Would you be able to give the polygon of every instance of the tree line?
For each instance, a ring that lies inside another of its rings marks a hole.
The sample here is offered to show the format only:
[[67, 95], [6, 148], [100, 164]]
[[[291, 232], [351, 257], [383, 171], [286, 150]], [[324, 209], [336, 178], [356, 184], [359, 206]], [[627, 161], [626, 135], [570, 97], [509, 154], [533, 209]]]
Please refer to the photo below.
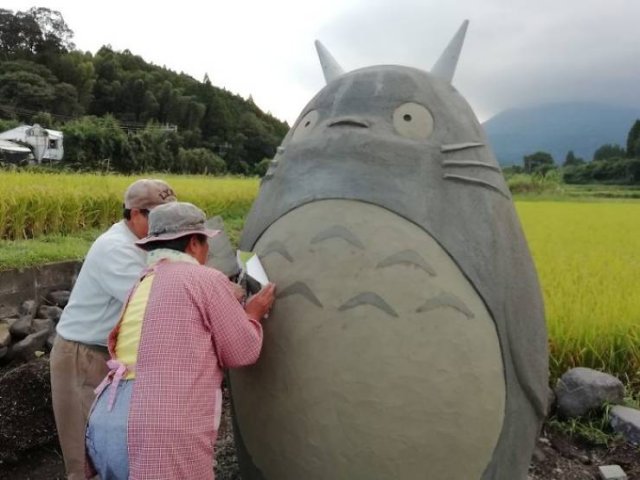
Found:
[[58, 11], [35, 7], [23, 12], [0, 9], [0, 112], [0, 130], [22, 123], [38, 123], [45, 127], [62, 130], [64, 134], [65, 165], [72, 168], [85, 169], [109, 168], [124, 173], [157, 170], [173, 172], [255, 174], [264, 169], [266, 158], [271, 158], [289, 126], [257, 107], [253, 102], [214, 86], [206, 75], [202, 81], [149, 63], [127, 50], [120, 52], [104, 45], [96, 54], [77, 50], [72, 42], [73, 34]]
[[640, 118], [634, 122], [628, 133], [626, 147], [615, 144], [605, 144], [598, 148], [590, 162], [576, 156], [572, 150], [568, 152], [562, 165], [558, 166], [552, 156], [548, 152], [539, 151], [523, 157], [523, 165], [504, 168], [506, 174], [522, 173], [544, 175], [557, 170], [562, 176], [563, 182], [571, 184], [605, 183], [626, 185], [640, 184]]

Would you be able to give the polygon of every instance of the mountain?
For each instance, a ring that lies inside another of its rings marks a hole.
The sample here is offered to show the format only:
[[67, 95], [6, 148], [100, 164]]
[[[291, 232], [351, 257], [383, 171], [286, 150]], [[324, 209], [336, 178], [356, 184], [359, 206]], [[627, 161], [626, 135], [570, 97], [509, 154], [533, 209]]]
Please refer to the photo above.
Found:
[[568, 151], [572, 150], [577, 157], [591, 160], [596, 149], [605, 144], [618, 144], [625, 148], [628, 133], [635, 120], [640, 119], [640, 108], [634, 108], [600, 104], [596, 103], [573, 102], [567, 103], [547, 104], [529, 107], [506, 110], [486, 121], [483, 125], [499, 163], [503, 165], [521, 164], [524, 156], [540, 151], [548, 152], [552, 155], [557, 164], [562, 164]]

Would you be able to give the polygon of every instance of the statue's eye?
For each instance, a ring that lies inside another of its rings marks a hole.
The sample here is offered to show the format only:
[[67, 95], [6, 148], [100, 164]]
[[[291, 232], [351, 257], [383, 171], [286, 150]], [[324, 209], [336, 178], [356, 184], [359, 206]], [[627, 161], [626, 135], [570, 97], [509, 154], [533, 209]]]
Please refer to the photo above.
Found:
[[317, 110], [312, 110], [305, 115], [299, 122], [295, 129], [291, 138], [291, 141], [298, 141], [308, 136], [316, 124], [319, 116]]
[[415, 140], [422, 140], [426, 139], [432, 134], [434, 126], [434, 121], [433, 117], [428, 109], [422, 105], [415, 103], [409, 102], [401, 105], [393, 112], [393, 124], [399, 135]]

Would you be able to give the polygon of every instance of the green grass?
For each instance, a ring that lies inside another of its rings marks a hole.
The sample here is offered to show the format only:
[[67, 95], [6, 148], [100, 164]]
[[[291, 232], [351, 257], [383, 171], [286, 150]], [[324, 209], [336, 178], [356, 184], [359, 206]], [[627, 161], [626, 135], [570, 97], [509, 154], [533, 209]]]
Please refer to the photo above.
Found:
[[547, 419], [547, 426], [568, 436], [583, 440], [591, 444], [608, 447], [620, 442], [624, 441], [623, 437], [613, 431], [609, 423], [610, 419], [607, 408], [604, 412], [595, 413], [580, 418], [562, 419], [554, 415]]
[[236, 216], [229, 216], [222, 215], [224, 222], [225, 227], [225, 231], [229, 237], [230, 241], [235, 248], [239, 245], [240, 238], [246, 215], [248, 214], [248, 210], [244, 215]]
[[83, 258], [94, 240], [102, 231], [95, 229], [68, 236], [58, 235], [53, 235], [31, 240], [0, 240], [0, 270], [25, 267], [67, 260], [78, 260]]
[[507, 179], [507, 184], [512, 194], [555, 195], [563, 195], [564, 191], [564, 185], [561, 180], [561, 176], [557, 172], [553, 171], [544, 176], [539, 174], [530, 175], [528, 174], [518, 174], [510, 175]]
[[[78, 260], [83, 259], [95, 239], [102, 233], [103, 229], [89, 229], [82, 232], [68, 235], [50, 235], [28, 240], [0, 240], [0, 271], [68, 260]], [[226, 218], [223, 214], [225, 230], [234, 246], [238, 245], [244, 219], [244, 215]]]
[[574, 198], [601, 199], [609, 200], [610, 199], [625, 200], [636, 199], [640, 199], [640, 189], [635, 186], [618, 186], [596, 185], [575, 185], [566, 189], [566, 194]]
[[[610, 421], [611, 420], [610, 411], [614, 405], [610, 404], [606, 404], [599, 410], [593, 411], [581, 417], [575, 418], [561, 418], [555, 414], [551, 415], [547, 420], [547, 426], [566, 435], [583, 440], [593, 445], [597, 445], [609, 447], [617, 443], [624, 443], [625, 440], [623, 436], [613, 431]], [[640, 409], [640, 402], [637, 396], [628, 396], [623, 400], [623, 405], [631, 408]]]
[[607, 185], [599, 184], [575, 185], [556, 183], [552, 179], [548, 181], [542, 181], [538, 178], [527, 175], [515, 175], [509, 178], [508, 183], [516, 200], [537, 201], [578, 202], [614, 202], [637, 201], [640, 197], [640, 186]]

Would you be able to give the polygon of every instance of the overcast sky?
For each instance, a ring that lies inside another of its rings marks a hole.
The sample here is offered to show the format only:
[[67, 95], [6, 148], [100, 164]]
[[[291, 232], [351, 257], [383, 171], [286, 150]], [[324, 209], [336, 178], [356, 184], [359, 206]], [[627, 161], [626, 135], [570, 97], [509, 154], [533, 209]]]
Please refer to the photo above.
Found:
[[345, 70], [380, 64], [402, 64], [429, 70], [464, 19], [471, 21], [454, 81], [482, 121], [503, 110], [538, 103], [580, 100], [640, 107], [640, 0], [458, 0], [454, 2], [431, 0], [324, 0], [309, 2], [302, 0], [201, 0], [161, 1], [111, 0], [107, 2], [60, 0], [23, 1], [2, 0], [0, 7], [16, 11], [40, 6], [60, 11], [73, 32], [77, 48], [94, 52], [107, 43], [117, 50], [127, 49], [151, 62], [202, 79], [207, 72], [213, 84], [248, 98], [250, 94], [259, 107], [292, 124], [306, 103], [325, 83], [312, 41], [319, 38]]

